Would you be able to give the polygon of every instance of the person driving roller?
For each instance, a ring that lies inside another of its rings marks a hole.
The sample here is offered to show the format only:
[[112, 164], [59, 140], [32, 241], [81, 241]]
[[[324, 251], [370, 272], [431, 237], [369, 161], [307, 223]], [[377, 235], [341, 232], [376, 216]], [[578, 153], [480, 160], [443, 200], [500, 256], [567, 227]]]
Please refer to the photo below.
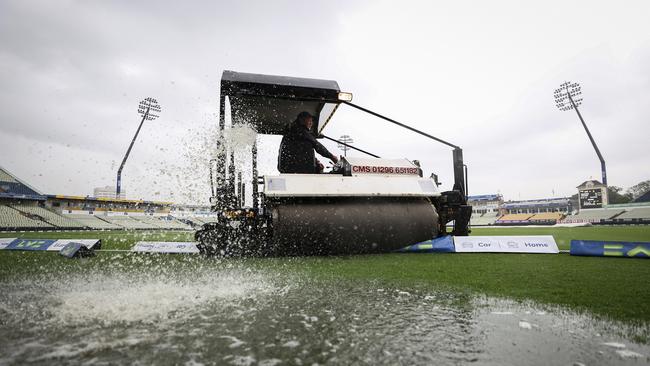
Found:
[[317, 141], [312, 132], [313, 122], [313, 116], [308, 112], [304, 111], [299, 113], [296, 119], [285, 133], [281, 141], [278, 159], [278, 170], [282, 173], [321, 173], [323, 170], [323, 164], [316, 159], [314, 150], [324, 157], [329, 159], [335, 163], [339, 162], [337, 156], [328, 151], [321, 143]]

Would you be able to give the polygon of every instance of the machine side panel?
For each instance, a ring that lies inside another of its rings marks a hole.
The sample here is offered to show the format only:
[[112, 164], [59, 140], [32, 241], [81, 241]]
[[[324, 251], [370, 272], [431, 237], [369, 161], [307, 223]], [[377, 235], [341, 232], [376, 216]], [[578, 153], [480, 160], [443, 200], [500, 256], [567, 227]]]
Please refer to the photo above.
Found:
[[282, 174], [274, 176], [264, 176], [264, 194], [268, 197], [380, 197], [437, 197], [441, 195], [433, 179], [409, 176], [386, 176], [374, 175], [351, 177], [347, 177], [339, 175], [317, 174]]

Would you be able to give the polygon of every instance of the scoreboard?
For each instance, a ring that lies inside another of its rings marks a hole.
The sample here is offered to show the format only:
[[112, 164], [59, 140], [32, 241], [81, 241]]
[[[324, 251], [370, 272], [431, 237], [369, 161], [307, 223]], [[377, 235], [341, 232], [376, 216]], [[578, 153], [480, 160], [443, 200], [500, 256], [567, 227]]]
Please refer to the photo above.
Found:
[[601, 208], [603, 204], [603, 192], [601, 188], [596, 188], [594, 189], [587, 189], [579, 191], [579, 198], [580, 208], [583, 209], [597, 208]]

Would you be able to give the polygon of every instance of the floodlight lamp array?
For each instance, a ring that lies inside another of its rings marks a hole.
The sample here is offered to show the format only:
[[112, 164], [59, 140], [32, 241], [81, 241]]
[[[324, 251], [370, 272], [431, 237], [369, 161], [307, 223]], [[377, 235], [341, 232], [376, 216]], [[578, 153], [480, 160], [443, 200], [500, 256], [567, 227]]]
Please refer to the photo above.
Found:
[[341, 143], [337, 144], [337, 145], [339, 149], [345, 150], [350, 149], [346, 146], [342, 144], [345, 144], [349, 145], [355, 142], [354, 141], [349, 135], [343, 135], [337, 140]]
[[143, 100], [139, 103], [138, 110], [139, 114], [144, 117], [146, 113], [146, 120], [153, 120], [159, 117], [159, 113], [161, 112], [161, 108], [156, 99], [149, 97]]
[[[581, 105], [583, 99], [581, 95], [582, 95], [581, 86], [577, 83], [567, 82], [561, 83], [560, 87], [554, 90], [554, 96], [557, 108], [562, 111], [566, 111], [574, 109], [574, 104], [577, 108], [577, 106]], [[570, 103], [572, 99], [573, 103]]]

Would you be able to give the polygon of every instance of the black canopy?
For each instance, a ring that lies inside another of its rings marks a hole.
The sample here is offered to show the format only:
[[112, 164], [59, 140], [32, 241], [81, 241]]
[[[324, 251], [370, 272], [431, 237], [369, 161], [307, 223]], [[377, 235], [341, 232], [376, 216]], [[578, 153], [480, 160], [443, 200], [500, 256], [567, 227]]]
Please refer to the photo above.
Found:
[[336, 104], [338, 100], [339, 87], [337, 81], [303, 78], [244, 73], [225, 70], [222, 75], [221, 84], [221, 95], [229, 97], [232, 118], [234, 123], [247, 123], [256, 129], [258, 133], [267, 134], [282, 134], [286, 128], [296, 117], [301, 111], [306, 111], [314, 115], [314, 128], [317, 132], [321, 112], [327, 103]]

